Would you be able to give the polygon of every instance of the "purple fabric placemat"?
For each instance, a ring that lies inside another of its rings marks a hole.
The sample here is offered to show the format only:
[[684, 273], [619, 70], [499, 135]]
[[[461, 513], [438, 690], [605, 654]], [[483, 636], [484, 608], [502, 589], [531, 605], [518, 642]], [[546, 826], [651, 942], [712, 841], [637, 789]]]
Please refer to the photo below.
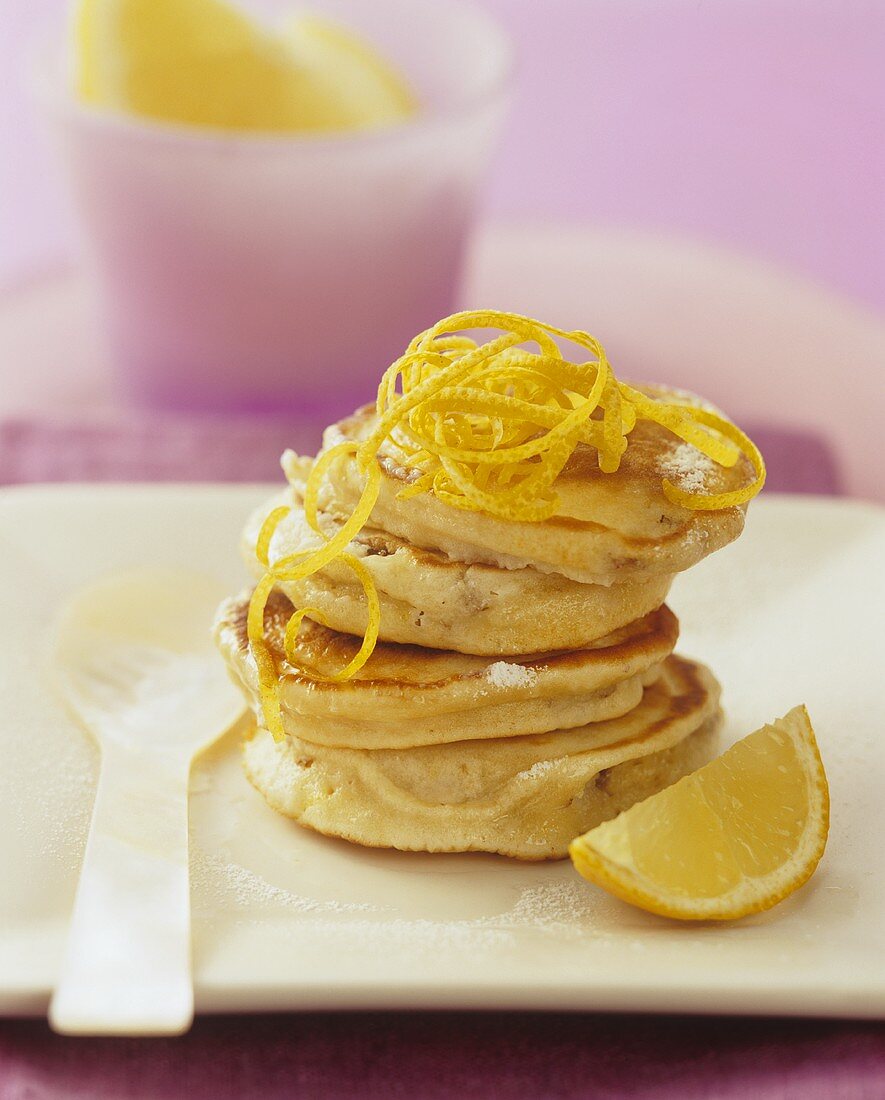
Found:
[[[8, 421], [0, 424], [0, 484], [71, 481], [218, 481], [243, 482], [281, 479], [279, 457], [286, 447], [312, 454], [320, 441], [319, 426], [281, 421], [135, 419], [122, 425], [77, 425], [32, 421]], [[840, 492], [840, 479], [832, 453], [817, 436], [792, 430], [751, 425], [750, 432], [765, 456], [768, 469], [767, 488], [771, 491], [832, 494]]]
[[279, 459], [286, 447], [313, 454], [320, 442], [321, 430], [318, 426], [275, 421], [157, 418], [134, 417], [122, 423], [104, 424], [51, 423], [47, 421], [13, 420], [0, 423], [0, 483], [78, 482], [101, 481], [204, 481], [239, 482], [282, 481]]
[[0, 1100], [359, 1100], [621, 1100], [881, 1100], [885, 1095], [885, 1029], [876, 1023], [542, 1013], [361, 1013], [199, 1018], [188, 1035], [179, 1039], [78, 1039], [54, 1037], [43, 1022], [0, 1022]]
[[[879, 1023], [548, 1013], [363, 1013], [200, 1018], [189, 1035], [179, 1039], [67, 1039], [52, 1035], [43, 1021], [0, 1022], [0, 1100], [223, 1100], [300, 1098], [433, 1100], [448, 1097], [538, 1100], [542, 1098], [637, 1097], [671, 1100], [705, 1098], [771, 1100], [885, 1100], [885, 1025]], [[286, 445], [310, 451], [319, 432], [304, 425], [163, 421], [92, 427], [23, 422], [0, 424], [0, 484], [52, 481], [205, 480], [250, 481], [279, 478], [278, 455]], [[771, 490], [838, 493], [839, 476], [828, 450], [814, 437], [758, 427], [752, 433], [768, 459]]]

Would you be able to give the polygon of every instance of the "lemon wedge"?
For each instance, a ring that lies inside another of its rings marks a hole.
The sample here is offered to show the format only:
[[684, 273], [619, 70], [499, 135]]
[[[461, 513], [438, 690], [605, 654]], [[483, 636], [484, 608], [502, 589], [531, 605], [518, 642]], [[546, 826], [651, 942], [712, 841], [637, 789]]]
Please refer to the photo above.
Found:
[[829, 787], [806, 707], [797, 706], [784, 717], [745, 737], [712, 763], [571, 842], [570, 854], [578, 873], [623, 900], [654, 913], [684, 920], [731, 920], [772, 907], [806, 882], [818, 865], [826, 845], [829, 821]]
[[309, 72], [327, 103], [335, 105], [341, 119], [347, 119], [350, 128], [366, 129], [396, 124], [413, 115], [417, 109], [417, 103], [407, 83], [362, 39], [340, 24], [314, 15], [300, 13], [289, 19], [282, 29], [297, 64], [302, 70]]
[[349, 130], [388, 124], [405, 116], [407, 91], [382, 60], [354, 37], [315, 18], [298, 24], [298, 33], [274, 34], [222, 0], [80, 0], [74, 22], [76, 90], [83, 102], [149, 118], [228, 130], [276, 132]]

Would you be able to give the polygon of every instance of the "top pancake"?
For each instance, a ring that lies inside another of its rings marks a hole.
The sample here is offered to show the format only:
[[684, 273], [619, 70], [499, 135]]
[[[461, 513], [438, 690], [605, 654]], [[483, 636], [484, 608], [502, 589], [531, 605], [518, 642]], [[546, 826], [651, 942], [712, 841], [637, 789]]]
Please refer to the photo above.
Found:
[[[739, 536], [743, 526], [746, 505], [714, 511], [692, 511], [668, 500], [661, 485], [665, 476], [678, 487], [705, 495], [736, 490], [752, 479], [752, 468], [743, 456], [732, 469], [721, 468], [664, 427], [640, 420], [631, 433], [618, 472], [602, 473], [595, 448], [582, 444], [577, 447], [554, 485], [560, 502], [555, 516], [539, 522], [506, 521], [484, 513], [454, 508], [428, 492], [408, 500], [397, 500], [397, 492], [420, 476], [400, 450], [388, 439], [377, 456], [382, 475], [379, 495], [370, 522], [418, 546], [439, 550], [462, 562], [482, 562], [507, 568], [533, 567], [542, 571], [559, 573], [580, 582], [608, 584], [685, 570]], [[324, 510], [342, 516], [351, 514], [364, 483], [354, 457], [344, 456], [333, 463], [319, 501]], [[368, 405], [326, 430], [322, 450], [327, 450], [346, 440], [364, 441], [377, 423], [374, 408]], [[656, 387], [643, 387], [651, 397], [686, 399], [686, 395]]]

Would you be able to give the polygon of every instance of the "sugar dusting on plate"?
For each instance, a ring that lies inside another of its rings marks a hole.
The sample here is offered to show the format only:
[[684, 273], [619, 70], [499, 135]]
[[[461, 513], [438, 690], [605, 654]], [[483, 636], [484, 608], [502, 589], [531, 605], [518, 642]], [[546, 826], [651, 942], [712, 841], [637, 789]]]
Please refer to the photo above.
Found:
[[366, 903], [350, 903], [331, 900], [320, 900], [296, 894], [273, 884], [241, 865], [228, 861], [217, 855], [194, 849], [191, 854], [190, 868], [192, 885], [197, 895], [217, 905], [233, 903], [235, 908], [267, 911], [268, 907], [280, 907], [303, 914], [336, 914], [382, 912], [382, 908]]
[[[347, 953], [395, 951], [398, 957], [418, 963], [429, 958], [436, 960], [441, 952], [457, 952], [483, 958], [492, 949], [517, 950], [522, 932], [530, 931], [562, 940], [577, 941], [590, 936], [596, 942], [604, 943], [610, 938], [594, 919], [594, 900], [592, 892], [582, 883], [562, 880], [523, 887], [510, 908], [499, 914], [465, 919], [445, 919], [411, 918], [386, 911], [346, 914], [344, 906], [321, 903], [316, 910], [301, 909], [302, 915], [276, 930], [302, 944], [311, 940], [322, 942], [325, 947]], [[270, 915], [263, 911], [257, 919], [259, 923]]]

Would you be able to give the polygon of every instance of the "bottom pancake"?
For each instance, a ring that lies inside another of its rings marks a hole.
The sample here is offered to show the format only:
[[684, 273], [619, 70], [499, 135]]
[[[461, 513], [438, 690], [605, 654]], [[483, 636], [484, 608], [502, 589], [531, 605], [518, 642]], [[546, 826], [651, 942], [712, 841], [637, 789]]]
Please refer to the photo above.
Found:
[[564, 858], [571, 839], [699, 768], [713, 756], [719, 723], [718, 684], [705, 667], [673, 656], [665, 662], [661, 677], [647, 689], [640, 704], [627, 715], [575, 729], [534, 736], [428, 746], [404, 750], [341, 749], [311, 744], [292, 737], [278, 744], [261, 728], [244, 745], [246, 775], [272, 808], [319, 832], [369, 846], [433, 852], [489, 851], [527, 860]]

